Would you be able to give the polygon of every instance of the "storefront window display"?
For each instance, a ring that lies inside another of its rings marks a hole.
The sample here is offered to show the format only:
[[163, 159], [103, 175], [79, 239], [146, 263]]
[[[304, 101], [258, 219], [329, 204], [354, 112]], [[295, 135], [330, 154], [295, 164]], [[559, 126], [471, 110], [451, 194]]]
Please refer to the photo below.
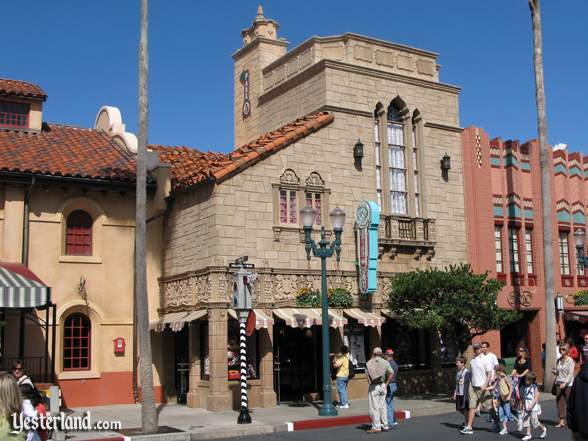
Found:
[[351, 359], [355, 362], [356, 368], [361, 370], [365, 369], [366, 362], [368, 358], [369, 344], [369, 329], [362, 325], [357, 323], [350, 323], [344, 327], [344, 343], [349, 347]]
[[[229, 320], [228, 325], [227, 361], [228, 365], [228, 376], [229, 380], [240, 380], [240, 364], [239, 341], [239, 324], [237, 320]], [[259, 353], [258, 348], [259, 332], [255, 331], [252, 336], [247, 337], [247, 361], [248, 379], [259, 379]]]
[[[240, 374], [239, 330], [239, 324], [237, 320], [228, 320], [228, 327], [227, 352], [228, 380], [240, 380]], [[247, 355], [248, 379], [259, 379], [259, 363], [260, 359], [259, 352], [259, 331], [255, 331], [252, 336], [247, 337]], [[205, 380], [209, 380], [210, 376], [210, 369], [208, 339], [208, 322], [201, 322], [200, 326], [200, 346], [201, 352], [200, 356], [201, 362], [201, 379]]]

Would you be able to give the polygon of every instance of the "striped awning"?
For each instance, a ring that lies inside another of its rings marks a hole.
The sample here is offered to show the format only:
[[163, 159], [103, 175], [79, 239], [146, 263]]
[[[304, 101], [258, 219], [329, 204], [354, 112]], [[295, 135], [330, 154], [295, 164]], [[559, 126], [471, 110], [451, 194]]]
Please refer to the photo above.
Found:
[[195, 311], [187, 311], [168, 313], [155, 320], [150, 321], [150, 329], [160, 333], [165, 329], [165, 325], [169, 325], [170, 329], [175, 332], [181, 331], [185, 323], [200, 319], [207, 314], [207, 310], [199, 310]]
[[588, 322], [588, 310], [577, 310], [575, 311], [566, 311], [566, 318], [569, 320], [583, 322]]
[[273, 312], [276, 317], [286, 322], [286, 325], [295, 328], [311, 328], [314, 324], [314, 318], [316, 318], [316, 315], [309, 315], [311, 310], [302, 308], [281, 308], [273, 310]]
[[[255, 328], [258, 330], [264, 328], [268, 328], [274, 324], [274, 320], [270, 317], [262, 310], [258, 309], [254, 309], [255, 316], [256, 322]], [[238, 319], [238, 315], [234, 309], [228, 309], [228, 315], [233, 319]]]
[[359, 309], [360, 308], [353, 308], [344, 310], [344, 314], [349, 317], [356, 320], [360, 324], [362, 324], [367, 327], [380, 327], [386, 320], [386, 318], [380, 315]]
[[[295, 328], [309, 328], [314, 325], [321, 326], [322, 324], [322, 312], [320, 308], [281, 308], [273, 311], [278, 318], [285, 321], [288, 326]], [[333, 311], [329, 310], [329, 325], [332, 327], [342, 327], [347, 323], [347, 319], [337, 314]]]
[[37, 276], [24, 265], [19, 263], [14, 263], [0, 262], [0, 308], [36, 308], [45, 306], [51, 304], [50, 288], [43, 283], [38, 276]]

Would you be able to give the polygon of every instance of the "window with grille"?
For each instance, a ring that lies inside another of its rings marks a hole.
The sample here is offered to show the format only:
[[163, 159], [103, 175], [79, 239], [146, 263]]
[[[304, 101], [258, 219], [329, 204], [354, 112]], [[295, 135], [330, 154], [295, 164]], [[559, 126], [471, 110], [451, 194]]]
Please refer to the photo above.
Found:
[[387, 121], [387, 134], [389, 158], [390, 201], [391, 205], [391, 212], [394, 214], [408, 214], [407, 205], [407, 193], [406, 176], [405, 153], [404, 126], [402, 118], [398, 109], [393, 104], [388, 108]]
[[559, 249], [560, 265], [560, 269], [561, 275], [569, 275], [570, 273], [569, 249], [568, 244], [568, 232], [564, 231], [559, 231]]
[[29, 111], [30, 107], [29, 104], [3, 101], [0, 101], [0, 126], [4, 127], [21, 128], [29, 128]]
[[376, 171], [376, 195], [378, 206], [382, 209], [382, 177], [381, 154], [381, 143], [380, 136], [379, 121], [376, 119], [374, 122], [374, 129], [375, 149]]
[[532, 229], [527, 228], [525, 231], [525, 250], [526, 254], [527, 274], [534, 274], [533, 252]]
[[280, 214], [280, 224], [297, 224], [297, 191], [293, 190], [285, 190], [281, 189], [280, 192], [280, 204], [279, 208]]
[[[576, 272], [578, 276], [584, 276], [585, 274], [585, 269], [583, 263], [581, 263], [577, 258], [576, 261]], [[578, 251], [576, 248], [576, 253], [578, 253]]]
[[501, 273], [504, 271], [503, 266], [502, 240], [502, 227], [496, 224], [494, 233], [495, 243], [496, 265], [496, 269], [497, 273]]
[[316, 212], [315, 225], [321, 225], [321, 193], [307, 192], [306, 191], [305, 196], [306, 207], [307, 206], [314, 208]]
[[518, 229], [514, 228], [509, 228], [509, 246], [510, 268], [510, 273], [520, 273], [519, 250], [518, 233]]
[[67, 218], [66, 233], [65, 254], [70, 255], [78, 255], [87, 256], [92, 255], [92, 229], [93, 221], [91, 216], [86, 212], [82, 210], [74, 210]]
[[67, 317], [64, 323], [63, 336], [63, 370], [90, 370], [91, 366], [91, 355], [90, 351], [91, 335], [91, 321], [84, 315], [75, 313]]

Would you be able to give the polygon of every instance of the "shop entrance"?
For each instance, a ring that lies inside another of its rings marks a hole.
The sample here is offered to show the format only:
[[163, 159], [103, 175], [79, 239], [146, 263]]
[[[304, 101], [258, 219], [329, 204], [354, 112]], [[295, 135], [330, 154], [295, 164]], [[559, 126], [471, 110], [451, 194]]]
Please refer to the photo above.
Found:
[[322, 369], [321, 362], [321, 328], [316, 326], [309, 328], [300, 329], [287, 326], [282, 322], [278, 322], [274, 327], [274, 387], [279, 402], [299, 402], [311, 400], [317, 398], [321, 388]]
[[190, 368], [188, 352], [189, 338], [188, 326], [184, 326], [181, 331], [174, 333], [175, 363], [174, 377], [177, 403], [180, 404], [186, 404], [187, 394], [189, 387], [189, 368]]
[[[521, 319], [508, 325], [501, 329], [500, 333], [501, 343], [501, 357], [505, 360], [508, 372], [513, 367], [516, 356], [516, 348], [521, 345], [527, 348], [531, 355], [536, 346], [531, 330], [531, 325], [537, 313], [536, 311], [524, 311]], [[537, 369], [535, 366], [533, 369]]]

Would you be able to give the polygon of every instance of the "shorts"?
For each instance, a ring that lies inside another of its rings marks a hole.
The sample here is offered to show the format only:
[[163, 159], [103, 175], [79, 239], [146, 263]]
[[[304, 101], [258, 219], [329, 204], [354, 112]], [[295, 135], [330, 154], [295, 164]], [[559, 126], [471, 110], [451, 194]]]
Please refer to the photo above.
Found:
[[486, 409], [491, 408], [491, 395], [486, 392], [482, 392], [481, 388], [470, 385], [469, 392], [469, 409], [474, 409], [480, 404]]
[[539, 416], [539, 412], [537, 411], [527, 412], [529, 411], [524, 411], [523, 414], [523, 427], [527, 428], [532, 427], [532, 428], [536, 428], [540, 427]]

